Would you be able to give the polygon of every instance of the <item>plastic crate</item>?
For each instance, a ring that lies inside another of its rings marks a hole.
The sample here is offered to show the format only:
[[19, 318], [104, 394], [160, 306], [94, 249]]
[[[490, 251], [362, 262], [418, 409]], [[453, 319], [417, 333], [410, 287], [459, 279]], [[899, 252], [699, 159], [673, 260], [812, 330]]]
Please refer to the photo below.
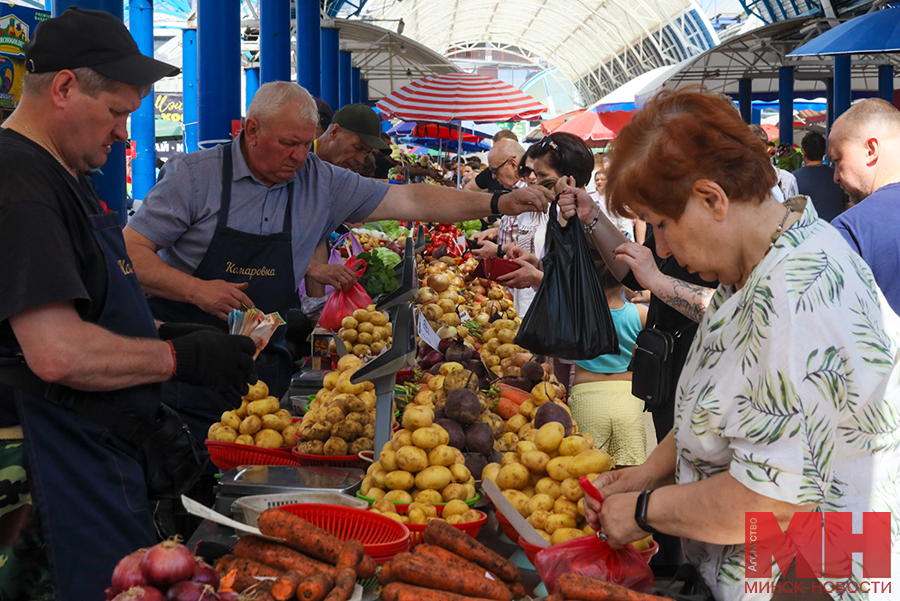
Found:
[[268, 509], [291, 504], [312, 503], [334, 505], [367, 509], [367, 504], [363, 501], [338, 492], [326, 491], [309, 491], [307, 492], [296, 492], [246, 496], [238, 499], [232, 504], [232, 515], [238, 520], [251, 526], [257, 526], [258, 517]]
[[409, 549], [410, 541], [410, 532], [405, 525], [394, 520], [363, 509], [322, 504], [290, 504], [281, 506], [282, 510], [287, 511], [304, 519], [344, 541], [359, 540], [363, 545], [366, 553], [374, 558], [387, 558]]
[[219, 470], [225, 472], [241, 465], [280, 465], [295, 466], [304, 465], [292, 455], [293, 446], [279, 449], [269, 449], [247, 445], [217, 441], [207, 439], [205, 443], [210, 454], [210, 459]]
[[[523, 549], [528, 560], [533, 564], [534, 564], [535, 555], [543, 548], [532, 545], [519, 536], [518, 543]], [[658, 542], [654, 541], [651, 547], [644, 551], [639, 551], [644, 560], [649, 563], [652, 557], [658, 552], [659, 548]]]
[[[299, 453], [294, 447], [291, 452], [298, 464], [303, 466], [343, 468], [354, 468], [366, 470], [373, 461], [364, 458], [359, 455], [333, 456], [325, 455], [316, 455]], [[370, 457], [374, 457], [373, 451], [364, 451], [360, 454], [366, 454]]]
[[[453, 527], [464, 532], [474, 538], [476, 537], [487, 520], [487, 513], [476, 510], [482, 516], [479, 520], [472, 522], [452, 524]], [[410, 532], [410, 550], [421, 543], [426, 524], [405, 524]], [[401, 515], [407, 515], [409, 505], [396, 505], [397, 513]], [[438, 515], [441, 516], [445, 505], [435, 505]]]
[[[356, 497], [363, 500], [368, 502], [370, 507], [376, 500], [376, 499], [363, 495], [359, 490], [356, 494]], [[480, 499], [480, 495], [476, 494], [476, 496], [471, 499], [464, 501], [470, 508], [474, 506], [478, 501]], [[394, 505], [402, 507], [408, 505], [404, 503], [394, 502]], [[445, 503], [434, 503], [433, 505], [438, 506], [442, 506], [447, 504]]]

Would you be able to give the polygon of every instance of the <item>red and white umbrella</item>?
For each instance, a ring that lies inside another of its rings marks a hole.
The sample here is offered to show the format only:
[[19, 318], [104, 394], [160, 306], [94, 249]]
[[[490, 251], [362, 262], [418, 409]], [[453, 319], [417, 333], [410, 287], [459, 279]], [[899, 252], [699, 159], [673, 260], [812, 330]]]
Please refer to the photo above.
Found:
[[537, 120], [546, 109], [540, 102], [511, 85], [496, 79], [465, 72], [455, 72], [425, 78], [411, 83], [395, 91], [376, 103], [377, 108], [383, 112], [387, 118], [396, 117], [406, 121], [427, 121], [445, 123], [455, 120], [469, 120], [481, 123], [527, 120]]

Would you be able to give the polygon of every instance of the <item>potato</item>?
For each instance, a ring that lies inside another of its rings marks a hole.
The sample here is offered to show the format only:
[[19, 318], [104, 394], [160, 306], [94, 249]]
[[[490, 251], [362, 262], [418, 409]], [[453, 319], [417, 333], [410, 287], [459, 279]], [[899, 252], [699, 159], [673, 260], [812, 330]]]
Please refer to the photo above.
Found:
[[500, 464], [493, 462], [486, 465], [482, 472], [482, 481], [489, 480], [496, 481], [496, 477], [499, 472], [501, 468]]
[[529, 499], [535, 495], [536, 494], [533, 487], [529, 485], [522, 489], [521, 492], [526, 495]]
[[348, 371], [354, 370], [364, 365], [363, 361], [357, 357], [347, 355], [340, 358], [338, 362], [338, 372], [342, 373]]
[[548, 495], [544, 494], [536, 494], [529, 500], [528, 507], [528, 512], [531, 514], [539, 510], [550, 512], [554, 506], [554, 499]]
[[214, 433], [220, 428], [224, 425], [220, 422], [215, 422], [208, 428], [207, 438], [212, 440], [216, 440], [214, 437]]
[[455, 455], [452, 447], [443, 444], [437, 446], [429, 451], [428, 456], [428, 463], [433, 466], [435, 465], [448, 467], [454, 464], [455, 460]]
[[233, 441], [237, 444], [242, 444], [251, 446], [255, 446], [254, 440], [252, 436], [248, 434], [241, 434]]
[[274, 397], [267, 397], [263, 399], [250, 402], [247, 408], [249, 415], [253, 415], [260, 416], [276, 412], [279, 408], [279, 401]]
[[331, 431], [332, 425], [329, 421], [324, 421], [319, 423], [313, 424], [307, 437], [311, 440], [320, 440], [324, 442], [331, 437]]
[[443, 499], [441, 493], [435, 490], [425, 489], [427, 490], [420, 490], [415, 497], [415, 501], [426, 504], [430, 504], [443, 503]]
[[391, 449], [386, 449], [388, 450], [383, 450], [379, 456], [379, 461], [384, 470], [389, 471], [393, 471], [399, 469], [397, 465], [396, 457], [396, 453]]
[[362, 437], [370, 440], [374, 440], [375, 434], [375, 426], [372, 420], [371, 422], [363, 426], [363, 430]]
[[532, 442], [526, 441], [518, 441], [515, 446], [515, 452], [521, 455], [526, 452], [531, 451], [535, 451], [539, 450], [536, 444]]
[[614, 462], [611, 456], [603, 450], [595, 449], [589, 449], [569, 459], [566, 468], [570, 475], [574, 477], [578, 477], [592, 473], [603, 473], [610, 470], [614, 467]]
[[397, 470], [386, 474], [384, 478], [384, 483], [385, 487], [391, 490], [408, 490], [415, 485], [415, 477], [409, 472], [401, 470]]
[[518, 454], [513, 452], [511, 453], [504, 453], [501, 459], [501, 466], [504, 466], [512, 464], [520, 463]]
[[587, 517], [586, 516], [586, 512], [584, 508], [584, 498], [578, 500], [576, 504], [578, 515], [583, 518]]
[[526, 521], [533, 527], [538, 530], [544, 530], [546, 526], [547, 521], [552, 514], [546, 510], [537, 510], [531, 512]]
[[364, 322], [360, 323], [357, 329], [360, 335], [361, 340], [363, 334], [367, 334], [371, 341], [371, 335], [374, 330], [375, 325], [370, 322]]
[[470, 470], [463, 464], [455, 463], [449, 466], [448, 466], [454, 483], [464, 484], [470, 481], [472, 477]]
[[223, 442], [234, 442], [238, 435], [234, 428], [227, 426], [223, 426], [215, 432], [215, 440]]
[[365, 403], [365, 409], [369, 411], [374, 411], [376, 404], [377, 398], [372, 391], [367, 390], [362, 393], [356, 396]]
[[455, 484], [451, 483], [444, 487], [444, 489], [441, 493], [441, 497], [446, 502], [455, 500], [464, 501], [470, 496], [464, 484]]
[[367, 496], [367, 493], [373, 486], [372, 476], [368, 475], [364, 477], [360, 487], [360, 492], [363, 496]]
[[505, 490], [502, 493], [514, 508], [524, 517], [528, 517], [527, 509], [529, 497], [520, 491], [511, 489]]
[[336, 456], [346, 456], [348, 453], [348, 444], [344, 439], [334, 436], [325, 441], [324, 450], [325, 455]]
[[584, 493], [576, 477], [568, 477], [561, 484], [562, 497], [572, 502], [576, 502], [584, 496]]
[[324, 442], [316, 440], [317, 441], [307, 441], [298, 443], [297, 448], [298, 452], [301, 453], [311, 455], [324, 455]]
[[573, 456], [577, 455], [582, 452], [588, 450], [590, 446], [585, 438], [581, 436], [567, 436], [560, 443], [558, 449], [560, 455]]
[[248, 392], [243, 398], [249, 401], [254, 401], [266, 398], [269, 394], [268, 386], [262, 380], [258, 380], [256, 384], [250, 385]]
[[386, 488], [385, 483], [385, 478], [389, 472], [388, 472], [383, 469], [375, 470], [371, 475], [373, 481], [373, 485], [378, 488]]
[[383, 499], [386, 495], [386, 493], [382, 488], [371, 488], [366, 496], [378, 500]]
[[300, 440], [300, 426], [291, 425], [281, 431], [281, 436], [284, 440], [284, 446], [289, 447], [296, 445], [298, 440]]
[[550, 460], [550, 458], [545, 452], [539, 451], [528, 451], [520, 455], [520, 462], [533, 474], [538, 474], [543, 475]]
[[410, 430], [400, 429], [392, 435], [391, 442], [391, 447], [395, 452], [404, 447], [412, 445], [412, 433]]
[[560, 456], [550, 460], [546, 466], [547, 474], [555, 480], [561, 482], [570, 477], [567, 467], [568, 462], [573, 458], [565, 456]]
[[234, 411], [227, 411], [222, 413], [220, 422], [221, 421], [222, 425], [228, 426], [238, 431], [242, 420]]
[[459, 524], [463, 522], [463, 520], [462, 515], [454, 515], [443, 519], [450, 524]]
[[358, 422], [345, 420], [339, 423], [337, 423], [332, 427], [331, 434], [333, 437], [337, 437], [349, 442], [353, 441], [362, 434], [363, 428]]
[[571, 515], [558, 513], [553, 513], [547, 520], [544, 530], [552, 535], [557, 530], [561, 528], [575, 528], [576, 524], [575, 518]]
[[383, 498], [394, 503], [405, 504], [412, 503], [412, 498], [408, 491], [402, 490], [391, 490], [385, 494]]
[[482, 513], [477, 510], [469, 509], [461, 515], [461, 522], [464, 523], [477, 522], [483, 518]]
[[538, 430], [535, 441], [538, 449], [546, 453], [557, 450], [564, 436], [565, 431], [563, 425], [557, 422], [550, 422], [545, 424]]
[[516, 433], [522, 427], [527, 424], [528, 420], [525, 416], [520, 414], [516, 414], [507, 420], [506, 425], [506, 431], [509, 432]]
[[332, 390], [335, 389], [337, 381], [340, 375], [340, 371], [331, 371], [324, 376], [323, 381], [323, 387], [328, 390]]
[[291, 425], [292, 421], [290, 414], [287, 414], [287, 420], [285, 420], [285, 415], [280, 413], [282, 410], [278, 410], [277, 412], [261, 416], [262, 428], [266, 429], [271, 429], [281, 431], [287, 426]]
[[376, 510], [382, 513], [394, 512], [396, 509], [393, 503], [389, 500], [383, 498], [376, 501], [372, 504], [371, 509]]
[[410, 404], [407, 407], [402, 416], [402, 426], [406, 429], [412, 431], [418, 428], [423, 428], [431, 426], [434, 420], [434, 412], [430, 407]]
[[449, 433], [441, 426], [437, 424], [432, 424], [432, 428], [438, 433], [439, 445], [449, 445]]
[[519, 406], [519, 414], [525, 417], [529, 421], [530, 421], [536, 409], [534, 404], [530, 399]]
[[404, 521], [404, 516], [402, 516], [394, 511], [389, 512], [383, 513], [384, 516], [392, 519], [400, 523], [407, 523], [405, 522]]
[[434, 505], [433, 505], [415, 501], [408, 506], [408, 511], [410, 512], [416, 509], [422, 510], [426, 517], [437, 517], [437, 511]]
[[554, 499], [558, 498], [562, 493], [561, 485], [550, 476], [540, 478], [534, 485], [537, 494], [545, 494]]
[[348, 413], [344, 420], [348, 421], [352, 421], [358, 423], [362, 426], [366, 425], [370, 422], [370, 418], [367, 412], [356, 412], [354, 413]]
[[370, 451], [374, 450], [374, 441], [370, 438], [359, 438], [350, 443], [349, 454], [353, 455], [357, 455], [363, 451]]
[[354, 329], [342, 329], [338, 332], [338, 336], [343, 340], [350, 343], [353, 343], [357, 341], [359, 336], [359, 332]]
[[512, 463], [502, 467], [497, 475], [496, 484], [501, 490], [512, 489], [521, 490], [528, 485], [529, 469], [520, 463]]
[[464, 514], [470, 508], [461, 500], [450, 500], [445, 506], [441, 517], [446, 518], [451, 516]]
[[425, 524], [427, 520], [427, 517], [422, 509], [409, 509], [408, 512], [409, 524]]
[[585, 535], [589, 536], [593, 536], [597, 534], [597, 532], [589, 525], [585, 525], [582, 529]]
[[561, 497], [555, 500], [552, 513], [557, 514], [564, 514], [570, 516], [573, 520], [578, 518], [577, 506], [575, 503], [563, 497]]
[[458, 449], [451, 447], [453, 451], [455, 459], [454, 463], [461, 464], [465, 465], [465, 457], [462, 452]]
[[431, 427], [421, 427], [414, 430], [412, 434], [412, 442], [415, 446], [426, 450], [430, 450], [436, 447], [440, 444], [440, 437], [437, 431]]
[[[428, 458], [426, 452], [422, 449], [411, 445], [405, 446], [396, 451], [396, 462], [399, 469], [414, 473], [425, 470], [428, 466]], [[432, 488], [430, 487], [424, 487], [417, 484], [418, 488]]]
[[588, 536], [585, 532], [579, 529], [575, 528], [562, 527], [553, 532], [551, 536], [551, 544], [557, 544], [569, 541], [570, 540], [584, 536]]
[[242, 403], [240, 408], [234, 410], [240, 419], [244, 419], [248, 415], [247, 411], [247, 407], [251, 401], [250, 401], [245, 398], [242, 399]]
[[519, 431], [519, 435], [521, 439], [527, 441], [532, 442], [536, 441], [537, 430], [533, 428], [533, 423], [529, 422]]
[[[342, 372], [337, 381], [335, 389], [342, 393], [357, 395], [361, 393], [365, 390], [365, 385], [361, 382], [357, 384], [352, 384], [351, 379], [358, 367]], [[354, 354], [363, 354], [361, 353], [357, 353], [354, 346]]]
[[477, 492], [474, 484], [470, 483], [464, 484], [467, 492], [466, 500], [470, 500], [475, 498], [477, 496]]
[[264, 448], [279, 448], [283, 446], [283, 438], [278, 431], [270, 429], [263, 429], [255, 434], [254, 441], [256, 446]]
[[336, 424], [344, 420], [345, 416], [345, 413], [342, 408], [336, 406], [332, 406], [326, 410], [325, 419], [331, 423]]
[[441, 466], [431, 466], [423, 469], [415, 476], [415, 484], [417, 488], [422, 489], [442, 490], [451, 482], [452, 478], [451, 472], [448, 468]]

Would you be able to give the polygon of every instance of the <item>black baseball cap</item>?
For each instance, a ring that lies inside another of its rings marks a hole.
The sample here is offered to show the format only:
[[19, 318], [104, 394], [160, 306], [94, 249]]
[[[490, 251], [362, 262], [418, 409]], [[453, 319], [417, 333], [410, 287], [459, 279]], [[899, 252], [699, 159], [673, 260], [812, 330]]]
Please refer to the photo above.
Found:
[[342, 128], [356, 133], [363, 142], [373, 149], [386, 149], [390, 147], [381, 139], [381, 119], [371, 108], [364, 104], [351, 104], [343, 107], [333, 114], [332, 123], [337, 124]]
[[55, 72], [60, 70], [88, 67], [99, 73], [116, 81], [135, 86], [144, 86], [152, 84], [162, 78], [177, 75], [180, 69], [142, 54], [124, 23], [108, 12], [71, 7], [57, 17], [39, 23], [30, 41], [24, 47], [26, 70], [33, 73]]

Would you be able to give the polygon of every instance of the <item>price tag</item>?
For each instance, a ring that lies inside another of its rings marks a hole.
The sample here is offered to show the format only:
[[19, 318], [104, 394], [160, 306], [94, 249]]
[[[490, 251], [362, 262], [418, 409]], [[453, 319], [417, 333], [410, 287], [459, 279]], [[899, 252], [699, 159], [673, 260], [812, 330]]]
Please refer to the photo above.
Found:
[[471, 321], [472, 318], [469, 315], [465, 309], [462, 309], [460, 313], [460, 317], [463, 323], [468, 322], [466, 321]]
[[417, 324], [417, 333], [424, 342], [434, 350], [438, 350], [440, 339], [428, 322], [426, 317], [421, 312], [417, 311], [418, 315]]

